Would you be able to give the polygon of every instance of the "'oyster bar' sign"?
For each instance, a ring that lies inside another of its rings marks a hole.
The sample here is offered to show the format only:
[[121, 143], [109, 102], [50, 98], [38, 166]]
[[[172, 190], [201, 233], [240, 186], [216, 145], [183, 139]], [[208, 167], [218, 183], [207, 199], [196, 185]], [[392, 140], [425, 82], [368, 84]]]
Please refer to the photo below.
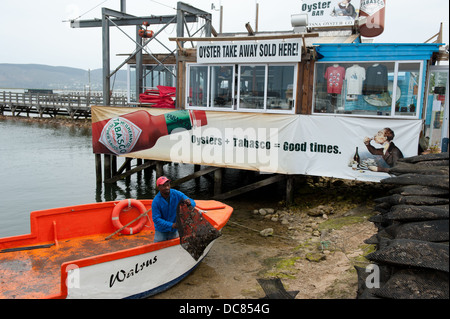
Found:
[[[334, 0], [330, 1], [312, 0], [303, 0], [301, 7], [301, 14], [308, 14], [308, 27], [325, 27], [348, 26], [353, 26], [358, 16], [361, 4], [361, 0]], [[378, 0], [363, 0], [363, 2], [367, 2], [370, 3]]]
[[197, 49], [197, 63], [257, 63], [280, 62], [300, 62], [302, 52], [301, 39], [284, 39], [286, 40], [243, 41], [203, 43], [199, 43]]

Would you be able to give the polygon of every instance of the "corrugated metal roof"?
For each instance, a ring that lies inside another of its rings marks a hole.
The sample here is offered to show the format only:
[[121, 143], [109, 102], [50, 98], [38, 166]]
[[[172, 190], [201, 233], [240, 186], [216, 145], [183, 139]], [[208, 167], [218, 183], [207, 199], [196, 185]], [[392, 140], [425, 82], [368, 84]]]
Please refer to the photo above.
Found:
[[316, 43], [317, 45], [316, 52], [321, 56], [320, 61], [364, 61], [415, 60], [429, 60], [434, 52], [438, 52], [440, 44], [428, 44], [416, 43], [418, 44], [388, 43], [383, 44], [375, 43], [356, 43], [348, 44], [342, 43], [338, 44], [324, 43]]

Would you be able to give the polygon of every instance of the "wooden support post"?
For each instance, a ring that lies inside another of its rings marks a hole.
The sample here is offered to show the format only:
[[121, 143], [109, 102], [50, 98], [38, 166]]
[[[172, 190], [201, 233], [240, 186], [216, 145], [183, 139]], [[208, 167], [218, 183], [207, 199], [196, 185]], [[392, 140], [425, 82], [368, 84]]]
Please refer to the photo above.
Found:
[[294, 200], [294, 176], [290, 176], [287, 178], [286, 185], [286, 205], [292, 205]]
[[222, 185], [223, 169], [221, 168], [214, 172], [214, 196], [219, 195], [222, 193]]
[[164, 162], [158, 161], [156, 164], [156, 178], [158, 178], [164, 175], [164, 170], [163, 168]]
[[111, 178], [111, 155], [109, 154], [104, 154], [104, 179], [106, 180], [110, 178]]
[[[143, 164], [143, 160], [141, 159], [136, 159], [136, 166], [138, 167], [142, 165]], [[137, 178], [138, 180], [141, 179], [142, 175], [142, 170], [141, 170], [137, 172]]]
[[112, 159], [111, 160], [111, 169], [112, 175], [110, 176], [112, 176], [116, 175], [117, 171], [117, 156], [113, 155], [111, 155]]
[[[132, 158], [130, 158], [130, 160], [126, 162], [126, 172], [130, 172], [131, 170], [131, 164]], [[130, 183], [131, 181], [131, 175], [132, 174], [126, 176], [126, 183]]]
[[95, 164], [96, 176], [96, 180], [97, 184], [101, 184], [102, 182], [102, 178], [101, 161], [101, 154], [95, 154]]

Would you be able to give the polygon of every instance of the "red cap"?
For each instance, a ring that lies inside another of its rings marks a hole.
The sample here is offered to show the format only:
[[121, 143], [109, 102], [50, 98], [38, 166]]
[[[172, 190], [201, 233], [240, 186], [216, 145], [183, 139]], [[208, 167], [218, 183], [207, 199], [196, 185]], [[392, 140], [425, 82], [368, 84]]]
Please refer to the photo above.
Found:
[[195, 127], [199, 127], [204, 126], [208, 124], [207, 119], [206, 112], [204, 111], [194, 110], [196, 111], [192, 111], [192, 116], [193, 124]]
[[158, 186], [164, 185], [166, 182], [170, 181], [167, 177], [163, 176], [159, 178], [158, 177], [156, 184]]

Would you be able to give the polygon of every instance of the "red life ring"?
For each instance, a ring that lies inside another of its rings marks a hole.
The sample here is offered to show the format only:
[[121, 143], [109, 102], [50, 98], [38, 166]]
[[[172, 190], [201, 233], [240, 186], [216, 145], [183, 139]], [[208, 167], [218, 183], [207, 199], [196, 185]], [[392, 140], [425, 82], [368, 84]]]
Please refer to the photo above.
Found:
[[[119, 216], [122, 211], [125, 207], [134, 207], [139, 210], [139, 214], [142, 214], [146, 212], [146, 208], [140, 201], [133, 199], [126, 199], [119, 202], [114, 208], [112, 212], [112, 222], [115, 228], [119, 229], [123, 227], [122, 223], [120, 221]], [[147, 216], [143, 216], [143, 217], [139, 219], [137, 224], [133, 227], [127, 227], [122, 230], [121, 233], [126, 235], [130, 235], [139, 233], [147, 222]]]

